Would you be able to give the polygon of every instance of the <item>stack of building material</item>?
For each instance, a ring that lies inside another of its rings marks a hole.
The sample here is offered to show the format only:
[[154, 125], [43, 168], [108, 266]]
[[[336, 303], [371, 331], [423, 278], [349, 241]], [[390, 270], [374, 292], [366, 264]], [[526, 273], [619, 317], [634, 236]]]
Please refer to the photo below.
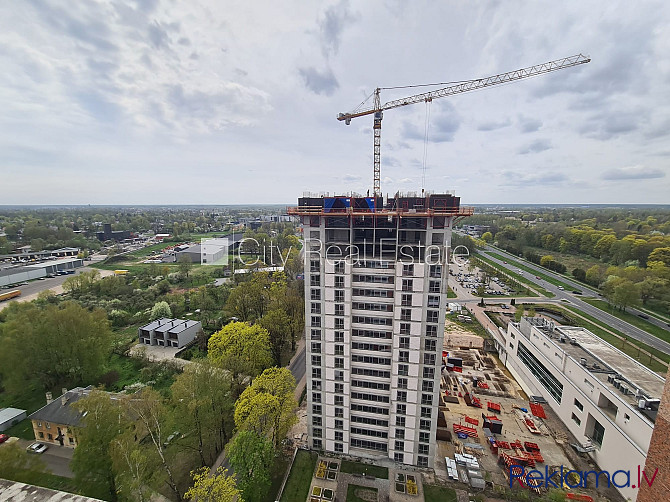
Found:
[[542, 405], [541, 404], [533, 403], [531, 402], [529, 406], [530, 406], [531, 411], [534, 416], [539, 418], [546, 419], [547, 417], [544, 409]]
[[455, 460], [449, 457], [445, 457], [445, 460], [447, 469], [448, 477], [455, 481], [458, 481], [459, 477], [458, 476], [458, 472]]
[[482, 415], [484, 420], [484, 427], [488, 428], [492, 433], [497, 434], [502, 434], [502, 428], [503, 424], [501, 420], [499, 420], [497, 416], [493, 415], [489, 416]]
[[458, 434], [459, 433], [467, 435], [467, 436], [477, 438], [478, 436], [477, 430], [471, 427], [470, 427], [463, 425], [454, 423], [453, 428], [454, 432]]
[[488, 411], [491, 411], [497, 413], [501, 413], [501, 408], [500, 404], [493, 402], [487, 402], [487, 407]]

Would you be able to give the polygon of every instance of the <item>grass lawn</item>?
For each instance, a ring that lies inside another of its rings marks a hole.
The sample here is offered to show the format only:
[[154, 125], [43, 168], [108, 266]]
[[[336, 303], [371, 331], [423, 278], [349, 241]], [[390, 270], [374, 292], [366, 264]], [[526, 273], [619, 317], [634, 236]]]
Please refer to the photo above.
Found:
[[424, 496], [424, 500], [432, 502], [457, 502], [457, 497], [456, 492], [451, 488], [435, 485], [431, 485], [423, 484]]
[[603, 266], [603, 262], [596, 258], [586, 255], [579, 255], [567, 253], [562, 253], [558, 251], [552, 251], [537, 247], [525, 246], [524, 249], [532, 251], [540, 256], [551, 255], [559, 262], [565, 265], [567, 269], [567, 274], [571, 274], [572, 270], [576, 268], [580, 268], [584, 270], [587, 270], [594, 265]]
[[480, 260], [497, 271], [502, 276], [508, 276], [517, 283], [516, 285], [518, 289], [522, 288], [526, 290], [521, 292], [520, 295], [512, 295], [515, 296], [528, 296], [532, 297], [539, 296], [533, 291], [537, 291], [542, 295], [549, 298], [554, 296], [552, 293], [537, 285], [519, 274], [508, 269], [502, 269], [500, 265], [494, 262], [482, 254], [478, 254], [475, 258], [476, 260]]
[[[470, 316], [472, 320], [469, 322], [459, 321], [457, 317], [458, 313], [447, 315], [446, 320], [452, 323], [457, 325], [461, 328], [484, 338], [488, 338], [490, 337], [488, 333], [475, 316], [464, 310], [461, 314]], [[445, 331], [449, 331], [448, 326], [445, 326]]]
[[489, 253], [489, 255], [497, 259], [502, 261], [506, 261], [510, 264], [528, 272], [534, 276], [539, 277], [544, 280], [556, 286], [561, 286], [565, 289], [569, 291], [574, 288], [570, 285], [554, 278], [540, 271], [533, 269], [517, 260], [509, 258], [505, 256], [494, 253]]
[[263, 502], [275, 502], [279, 490], [290, 461], [290, 457], [288, 458], [282, 455], [278, 455], [274, 460], [274, 463], [272, 467], [271, 478], [271, 486]]
[[583, 300], [588, 303], [625, 321], [667, 342], [670, 342], [670, 331], [667, 330], [653, 324], [635, 315], [628, 312], [618, 310], [616, 307], [613, 307], [604, 300], [585, 298]]
[[457, 296], [450, 287], [448, 287], [448, 291], [447, 298], [457, 298]]
[[[347, 488], [347, 493], [346, 502], [373, 502], [378, 500], [378, 492], [377, 488], [366, 487], [358, 486], [360, 485], [349, 484]], [[357, 495], [361, 495], [360, 497]]]
[[302, 501], [306, 500], [309, 493], [309, 489], [315, 469], [318, 456], [316, 452], [312, 452], [304, 450], [298, 450], [281, 498], [281, 502], [287, 502]]
[[388, 468], [384, 467], [343, 460], [340, 467], [341, 472], [353, 474], [364, 474], [368, 476], [373, 476], [382, 479], [388, 479]]

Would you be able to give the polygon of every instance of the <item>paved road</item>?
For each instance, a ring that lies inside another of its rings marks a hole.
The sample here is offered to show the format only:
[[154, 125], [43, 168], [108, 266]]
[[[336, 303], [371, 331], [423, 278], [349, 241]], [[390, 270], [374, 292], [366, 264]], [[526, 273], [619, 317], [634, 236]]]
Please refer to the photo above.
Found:
[[[552, 277], [573, 287], [577, 290], [582, 291], [582, 295], [576, 295], [568, 291], [564, 291], [542, 279], [538, 279], [530, 273], [524, 271], [520, 272], [526, 279], [539, 285], [557, 296], [552, 301], [559, 301], [566, 300], [573, 304], [581, 310], [609, 326], [618, 330], [628, 336], [663, 352], [670, 354], [670, 344], [647, 332], [582, 300], [579, 296], [590, 297], [599, 297], [598, 293], [581, 285], [538, 266], [524, 261], [523, 264], [527, 267]], [[505, 264], [500, 260], [487, 254], [491, 252], [507, 257], [519, 259], [510, 254], [488, 246], [483, 252], [487, 257], [502, 267], [519, 273], [514, 265], [510, 263]], [[659, 321], [654, 323], [667, 330], [667, 326]]]
[[294, 377], [296, 382], [300, 382], [305, 375], [306, 367], [306, 352], [304, 344], [296, 354], [293, 359], [289, 366], [289, 368]]
[[[48, 444], [48, 450], [44, 453], [37, 456], [45, 463], [48, 470], [53, 474], [64, 477], [73, 478], [74, 476], [70, 468], [70, 463], [74, 450], [70, 448]], [[22, 439], [20, 439], [17, 443], [20, 447], [25, 448], [34, 442]]]

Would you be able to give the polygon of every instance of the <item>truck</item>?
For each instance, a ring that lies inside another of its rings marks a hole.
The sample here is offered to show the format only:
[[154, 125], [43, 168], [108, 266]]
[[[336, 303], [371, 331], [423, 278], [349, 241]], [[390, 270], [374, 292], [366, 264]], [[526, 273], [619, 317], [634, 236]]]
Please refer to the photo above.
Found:
[[13, 290], [4, 293], [0, 293], [0, 301], [10, 300], [10, 299], [18, 297], [22, 294], [20, 290]]

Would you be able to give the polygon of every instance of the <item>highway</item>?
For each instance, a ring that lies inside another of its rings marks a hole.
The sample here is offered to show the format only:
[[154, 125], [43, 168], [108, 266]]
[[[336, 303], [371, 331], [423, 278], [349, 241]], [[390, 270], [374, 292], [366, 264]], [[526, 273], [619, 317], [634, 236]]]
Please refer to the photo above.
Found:
[[[599, 298], [599, 294], [593, 290], [544, 268], [523, 260], [507, 252], [488, 246], [482, 252], [487, 258], [493, 261], [502, 268], [511, 270], [522, 275], [528, 280], [553, 293], [557, 296], [549, 301], [562, 303], [569, 302], [579, 309], [609, 326], [620, 331], [631, 338], [637, 340], [665, 353], [670, 354], [670, 344], [643, 330], [582, 300], [579, 296]], [[569, 291], [561, 290], [556, 286], [525, 271], [519, 272], [513, 263], [506, 263], [490, 255], [491, 252], [521, 262], [524, 266], [560, 281], [578, 290], [582, 291], [582, 295], [577, 295]], [[669, 331], [667, 325], [651, 316], [648, 321]], [[633, 309], [627, 309], [630, 313], [635, 314], [640, 313]]]

